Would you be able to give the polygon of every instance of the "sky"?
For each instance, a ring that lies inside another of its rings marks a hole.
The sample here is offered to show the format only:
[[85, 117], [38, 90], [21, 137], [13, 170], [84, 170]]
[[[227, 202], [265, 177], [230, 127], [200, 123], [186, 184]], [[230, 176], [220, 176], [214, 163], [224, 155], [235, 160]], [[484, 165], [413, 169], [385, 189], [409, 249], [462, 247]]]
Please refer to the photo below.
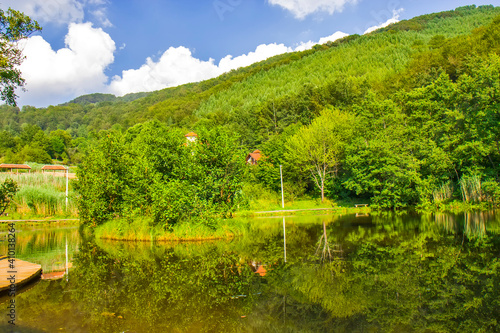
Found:
[[42, 107], [60, 104], [89, 93], [109, 93], [119, 96], [134, 92], [151, 91], [212, 78], [230, 70], [246, 66], [278, 54], [302, 50], [352, 34], [364, 34], [391, 23], [429, 13], [447, 10], [466, 5], [500, 5], [500, 0], [478, 1], [454, 0], [195, 0], [0, 0], [0, 9], [6, 10], [10, 7], [23, 12], [39, 22], [43, 29], [19, 45], [25, 57], [20, 69], [26, 82], [26, 91], [17, 90], [19, 105]]

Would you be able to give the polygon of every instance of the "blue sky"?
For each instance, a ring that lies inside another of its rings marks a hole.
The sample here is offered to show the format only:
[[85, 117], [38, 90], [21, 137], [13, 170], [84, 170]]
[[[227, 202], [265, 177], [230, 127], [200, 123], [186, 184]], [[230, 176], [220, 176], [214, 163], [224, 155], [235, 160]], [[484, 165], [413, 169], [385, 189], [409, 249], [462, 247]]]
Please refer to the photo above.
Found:
[[40, 107], [62, 103], [84, 94], [98, 92], [120, 95], [133, 92], [158, 90], [167, 87], [214, 77], [226, 71], [253, 63], [280, 53], [306, 49], [319, 42], [325, 42], [353, 33], [363, 34], [369, 29], [423, 14], [453, 9], [459, 6], [474, 4], [479, 5], [487, 4], [500, 5], [500, 0], [481, 1], [443, 0], [278, 0], [104, 0], [3, 0], [0, 5], [3, 10], [9, 7], [25, 12], [43, 26], [43, 32], [35, 35], [22, 45], [26, 59], [20, 68], [27, 83], [27, 92], [18, 91], [20, 105], [32, 105]]

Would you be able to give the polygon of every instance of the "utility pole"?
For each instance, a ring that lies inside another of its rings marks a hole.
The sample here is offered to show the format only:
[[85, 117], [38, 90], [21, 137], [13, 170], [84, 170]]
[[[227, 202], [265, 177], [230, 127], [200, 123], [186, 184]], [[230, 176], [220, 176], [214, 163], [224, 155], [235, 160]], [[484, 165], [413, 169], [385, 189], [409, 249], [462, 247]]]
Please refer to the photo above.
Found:
[[[284, 247], [284, 261], [286, 264], [286, 231], [285, 222], [285, 218], [283, 215], [283, 229]], [[282, 165], [280, 165], [280, 174], [281, 184], [282, 202], [282, 207], [284, 210], [284, 197], [283, 182], [282, 169]]]
[[68, 191], [69, 185], [68, 187], [69, 179], [69, 167], [67, 167], [66, 170], [66, 197], [65, 201], [66, 205], [66, 212], [68, 209]]

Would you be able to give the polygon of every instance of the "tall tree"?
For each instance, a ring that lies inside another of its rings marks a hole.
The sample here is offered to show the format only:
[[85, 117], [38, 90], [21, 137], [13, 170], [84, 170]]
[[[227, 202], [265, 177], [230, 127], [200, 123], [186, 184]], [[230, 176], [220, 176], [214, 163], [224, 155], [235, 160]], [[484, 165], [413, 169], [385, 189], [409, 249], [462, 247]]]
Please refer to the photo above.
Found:
[[18, 42], [29, 37], [33, 33], [42, 29], [37, 22], [20, 12], [9, 8], [6, 12], [0, 9], [0, 98], [8, 104], [12, 105], [16, 105], [16, 98], [15, 89], [18, 87], [23, 87], [25, 82], [21, 76], [21, 72], [17, 67], [22, 63], [23, 59], [22, 52], [19, 46]]
[[294, 163], [302, 167], [303, 170], [309, 171], [314, 182], [321, 192], [321, 199], [324, 200], [325, 182], [329, 176], [337, 176], [339, 170], [344, 157], [345, 148], [353, 135], [356, 120], [355, 116], [348, 113], [326, 108], [309, 126], [305, 126], [287, 142], [287, 157], [288, 163]]

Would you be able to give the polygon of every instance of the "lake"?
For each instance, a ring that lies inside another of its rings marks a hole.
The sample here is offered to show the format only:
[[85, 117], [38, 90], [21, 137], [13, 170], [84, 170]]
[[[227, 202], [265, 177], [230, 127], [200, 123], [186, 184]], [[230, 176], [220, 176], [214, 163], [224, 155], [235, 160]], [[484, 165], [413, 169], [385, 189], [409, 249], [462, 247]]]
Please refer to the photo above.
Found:
[[[94, 240], [80, 233], [77, 227], [66, 226], [48, 227], [18, 225], [16, 252], [18, 258], [43, 265], [44, 279], [29, 285], [16, 295], [16, 327], [9, 326], [6, 307], [11, 298], [2, 297], [0, 331], [25, 332], [495, 332], [500, 330], [500, 215], [495, 211], [461, 214], [394, 214], [302, 216], [286, 217], [286, 263], [284, 259], [283, 218], [254, 218], [247, 236], [232, 240], [182, 243], [143, 243]], [[6, 253], [6, 225], [1, 225], [0, 254]]]

